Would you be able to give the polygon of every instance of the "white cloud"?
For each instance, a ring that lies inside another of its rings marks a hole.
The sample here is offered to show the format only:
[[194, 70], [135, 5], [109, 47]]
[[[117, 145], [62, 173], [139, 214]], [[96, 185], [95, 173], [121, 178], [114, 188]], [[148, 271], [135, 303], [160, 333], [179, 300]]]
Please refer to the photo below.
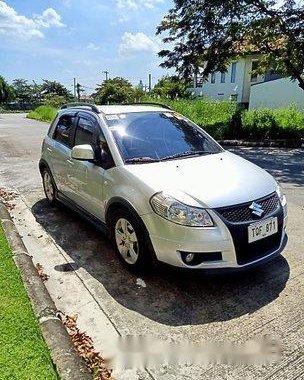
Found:
[[157, 4], [162, 3], [165, 1], [163, 0], [116, 0], [116, 1], [118, 8], [125, 8], [133, 10], [137, 10], [141, 8], [145, 8], [154, 9]]
[[87, 49], [95, 51], [98, 51], [100, 48], [100, 46], [93, 44], [95, 43], [90, 42], [87, 46]]
[[25, 39], [29, 39], [35, 37], [43, 38], [45, 34], [40, 30], [44, 28], [57, 27], [63, 27], [64, 25], [61, 21], [61, 17], [54, 9], [50, 8], [46, 9], [41, 15], [35, 15], [31, 18], [18, 14], [15, 9], [7, 5], [4, 1], [0, 1], [0, 34], [4, 35], [13, 36]]
[[145, 34], [141, 32], [133, 34], [129, 32], [125, 32], [122, 37], [121, 42], [119, 48], [119, 52], [121, 55], [126, 54], [131, 55], [132, 53], [144, 51], [150, 51], [155, 52], [159, 51], [159, 41], [155, 38], [151, 38]]
[[61, 22], [61, 17], [53, 8], [49, 8], [44, 11], [43, 11], [42, 15], [35, 15], [33, 20], [37, 23], [36, 24], [46, 28], [52, 27], [62, 27], [66, 26]]

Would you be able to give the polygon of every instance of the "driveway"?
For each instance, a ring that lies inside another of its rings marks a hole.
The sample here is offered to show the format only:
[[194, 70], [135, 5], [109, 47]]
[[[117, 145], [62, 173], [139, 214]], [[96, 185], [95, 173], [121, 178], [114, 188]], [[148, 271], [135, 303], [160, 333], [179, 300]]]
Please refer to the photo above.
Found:
[[[147, 287], [141, 287], [136, 284], [137, 277], [125, 271], [117, 260], [109, 243], [99, 232], [64, 207], [52, 208], [45, 202], [37, 165], [40, 153], [41, 141], [48, 128], [46, 124], [29, 120], [22, 114], [0, 115], [0, 187], [16, 188], [22, 196], [28, 212], [35, 217], [21, 218], [22, 210], [17, 208], [14, 215], [24, 236], [25, 242], [34, 251], [50, 276], [47, 286], [58, 307], [66, 313], [80, 313], [83, 328], [92, 335], [97, 347], [102, 349], [103, 335], [107, 330], [101, 331], [98, 327], [99, 316], [90, 312], [90, 307], [98, 304], [108, 322], [108, 328], [120, 335], [130, 334], [134, 335], [145, 334], [177, 341], [189, 341], [194, 342], [207, 341], [243, 343], [251, 339], [257, 339], [267, 336], [272, 338], [282, 345], [283, 355], [279, 361], [263, 366], [254, 366], [219, 364], [213, 365], [165, 366], [151, 369], [141, 377], [164, 380], [183, 379], [304, 379], [304, 326], [303, 321], [304, 299], [304, 254], [303, 245], [304, 223], [304, 151], [299, 149], [245, 148], [228, 148], [233, 152], [239, 154], [265, 168], [281, 182], [287, 196], [289, 208], [289, 222], [288, 226], [289, 242], [282, 256], [260, 268], [235, 275], [208, 276], [197, 273], [183, 273], [163, 268], [155, 273], [142, 277]], [[73, 273], [78, 279], [78, 292], [74, 291], [72, 299], [67, 290], [71, 284]], [[85, 290], [90, 298], [77, 301], [77, 293]], [[51, 243], [66, 260], [57, 261]], [[43, 239], [39, 235], [43, 230]]]

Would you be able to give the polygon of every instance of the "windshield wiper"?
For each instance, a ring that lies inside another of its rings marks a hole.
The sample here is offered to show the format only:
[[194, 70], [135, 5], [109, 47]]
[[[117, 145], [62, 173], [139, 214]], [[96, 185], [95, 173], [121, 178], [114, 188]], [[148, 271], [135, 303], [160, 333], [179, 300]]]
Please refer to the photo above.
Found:
[[140, 163], [155, 162], [159, 162], [160, 160], [155, 158], [149, 157], [137, 157], [133, 158], [130, 158], [125, 160], [125, 163]]
[[203, 155], [214, 154], [215, 152], [208, 151], [204, 150], [200, 150], [202, 151], [189, 151], [181, 153], [178, 153], [163, 157], [162, 159], [161, 157], [161, 161], [166, 160], [168, 160], [172, 159], [185, 157], [198, 156]]

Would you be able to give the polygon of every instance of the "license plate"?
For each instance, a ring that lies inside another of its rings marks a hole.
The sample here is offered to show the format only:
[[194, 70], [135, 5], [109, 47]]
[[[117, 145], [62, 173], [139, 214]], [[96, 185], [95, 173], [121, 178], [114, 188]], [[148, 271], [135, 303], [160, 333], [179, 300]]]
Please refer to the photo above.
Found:
[[267, 237], [272, 235], [278, 232], [278, 222], [277, 217], [273, 217], [275, 218], [268, 219], [257, 223], [252, 224], [248, 226], [248, 242], [251, 243]]

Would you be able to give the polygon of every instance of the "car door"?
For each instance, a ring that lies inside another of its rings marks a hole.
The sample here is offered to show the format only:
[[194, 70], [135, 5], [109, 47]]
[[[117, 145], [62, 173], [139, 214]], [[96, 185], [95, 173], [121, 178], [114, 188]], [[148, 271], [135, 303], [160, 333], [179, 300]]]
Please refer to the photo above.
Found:
[[91, 115], [81, 111], [78, 115], [78, 123], [76, 128], [74, 146], [79, 145], [87, 144], [91, 145], [95, 153], [96, 160], [92, 161], [81, 161], [70, 158], [68, 161], [68, 170], [69, 188], [68, 197], [85, 211], [98, 218], [104, 221], [103, 190], [105, 170], [100, 164], [99, 155], [100, 157], [100, 133], [102, 133], [96, 118]]
[[69, 188], [68, 183], [67, 168], [68, 170], [67, 162], [70, 158], [71, 151], [73, 144], [75, 131], [76, 127], [77, 119], [75, 112], [71, 113], [66, 113], [60, 116], [54, 130], [53, 138], [49, 140], [53, 143], [47, 147], [48, 151], [48, 161], [50, 161], [50, 167], [57, 187], [59, 191], [65, 195], [67, 194]]

